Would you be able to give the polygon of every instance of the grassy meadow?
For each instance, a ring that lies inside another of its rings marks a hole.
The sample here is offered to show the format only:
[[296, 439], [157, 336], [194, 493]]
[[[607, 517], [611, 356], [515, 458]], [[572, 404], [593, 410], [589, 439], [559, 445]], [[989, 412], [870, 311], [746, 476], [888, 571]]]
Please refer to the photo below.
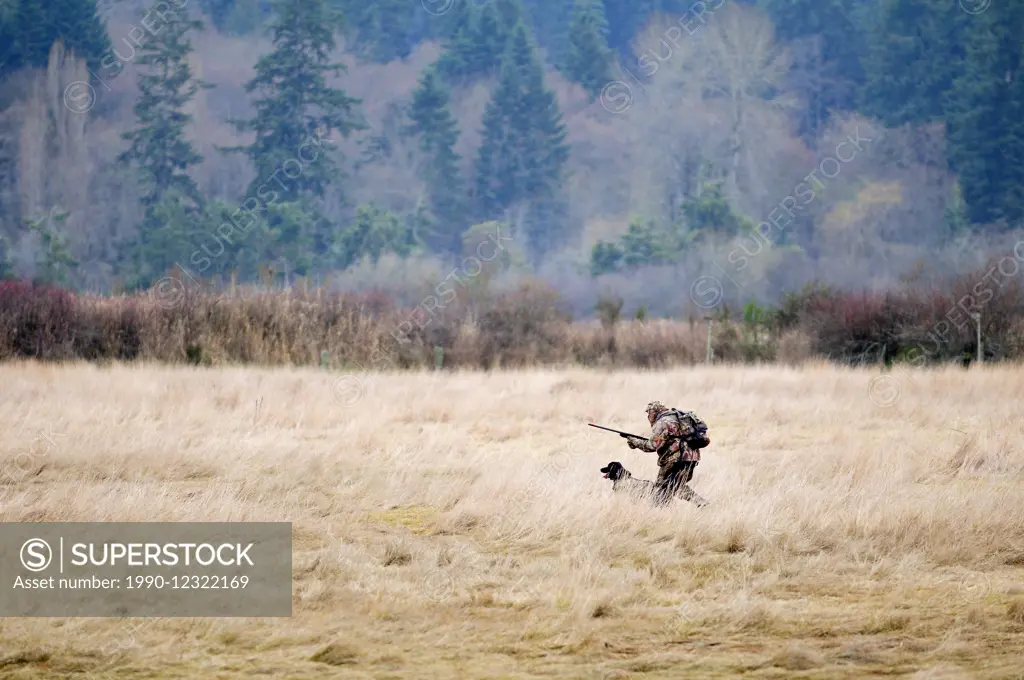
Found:
[[[294, 368], [12, 363], [0, 366], [0, 520], [7, 522], [159, 521], [293, 521], [293, 617], [273, 619], [79, 619], [9, 618], [0, 620], [0, 676], [14, 678], [595, 678], [1024, 678], [1024, 368], [1010, 366], [887, 373], [812, 365], [797, 368], [713, 366], [655, 372], [570, 369], [352, 375]], [[712, 440], [691, 484], [712, 504], [703, 510], [680, 502], [661, 509], [614, 495], [598, 468], [617, 459], [641, 479], [656, 477], [655, 455], [629, 450], [618, 436], [586, 427], [588, 422], [644, 433], [644, 405], [653, 399], [696, 411], [709, 423]]]

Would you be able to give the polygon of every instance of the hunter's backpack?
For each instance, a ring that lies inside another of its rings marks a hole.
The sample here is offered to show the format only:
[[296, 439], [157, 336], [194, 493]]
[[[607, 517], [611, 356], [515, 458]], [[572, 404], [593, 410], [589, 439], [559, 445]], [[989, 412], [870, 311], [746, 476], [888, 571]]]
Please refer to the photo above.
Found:
[[673, 408], [670, 412], [680, 420], [683, 424], [689, 424], [692, 429], [692, 434], [683, 439], [691, 449], [698, 450], [707, 447], [710, 443], [710, 439], [707, 434], [707, 427], [706, 423], [692, 412], [680, 411]]

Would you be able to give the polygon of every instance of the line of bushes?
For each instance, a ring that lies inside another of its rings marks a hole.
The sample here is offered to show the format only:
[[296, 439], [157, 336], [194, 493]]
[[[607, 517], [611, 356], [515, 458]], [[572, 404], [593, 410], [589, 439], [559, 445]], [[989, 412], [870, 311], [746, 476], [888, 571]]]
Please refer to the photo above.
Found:
[[[510, 292], [456, 297], [447, 304], [404, 309], [381, 292], [341, 293], [305, 289], [263, 290], [241, 287], [219, 292], [180, 288], [172, 301], [154, 291], [111, 297], [83, 295], [27, 282], [0, 282], [0, 360], [31, 358], [46, 360], [141, 360], [195, 364], [326, 365], [334, 368], [378, 370], [434, 367], [439, 360], [445, 368], [484, 368], [571, 364], [591, 366], [653, 367], [704, 362], [708, 331], [703, 319], [620, 319], [621, 304], [604, 299], [592, 320], [574, 321], [553, 289], [531, 281]], [[834, 291], [816, 284], [785, 296], [779, 306], [767, 308], [752, 302], [744, 310], [714, 309], [713, 343], [716, 362], [795, 362], [818, 357], [849, 364], [906, 362], [929, 363], [967, 360], [976, 353], [976, 331], [971, 312], [981, 311], [984, 354], [987, 360], [1015, 359], [1024, 355], [1024, 297], [1018, 277], [993, 276], [990, 267], [930, 290], [908, 288], [878, 293]]]

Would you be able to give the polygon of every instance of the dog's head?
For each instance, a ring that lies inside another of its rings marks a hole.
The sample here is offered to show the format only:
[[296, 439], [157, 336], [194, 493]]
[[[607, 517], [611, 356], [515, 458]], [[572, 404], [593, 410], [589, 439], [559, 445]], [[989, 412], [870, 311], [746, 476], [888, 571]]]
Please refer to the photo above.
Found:
[[631, 476], [629, 472], [625, 469], [621, 463], [617, 462], [611, 462], [600, 470], [604, 475], [604, 477], [613, 481], [616, 481], [625, 477]]

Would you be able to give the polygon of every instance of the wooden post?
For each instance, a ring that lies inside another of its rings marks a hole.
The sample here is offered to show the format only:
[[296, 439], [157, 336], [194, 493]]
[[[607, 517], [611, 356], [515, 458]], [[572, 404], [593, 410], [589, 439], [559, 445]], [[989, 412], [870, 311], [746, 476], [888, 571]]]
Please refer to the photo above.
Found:
[[977, 362], [980, 366], [983, 362], [982, 333], [981, 335], [981, 311], [971, 314], [976, 322], [977, 340]]
[[710, 365], [712, 363], [713, 355], [712, 338], [713, 318], [706, 315], [705, 319], [708, 323], [707, 353], [706, 354], [706, 363]]

